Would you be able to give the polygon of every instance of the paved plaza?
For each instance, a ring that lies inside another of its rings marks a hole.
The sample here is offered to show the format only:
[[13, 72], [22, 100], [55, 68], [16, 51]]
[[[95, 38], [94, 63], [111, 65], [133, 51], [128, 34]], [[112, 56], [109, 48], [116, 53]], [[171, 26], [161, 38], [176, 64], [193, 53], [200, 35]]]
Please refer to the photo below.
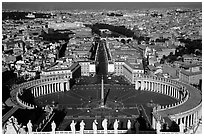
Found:
[[[83, 119], [86, 123], [86, 129], [91, 129], [91, 123], [94, 119], [98, 119], [99, 122], [105, 118], [109, 118], [110, 128], [111, 130], [111, 125], [116, 118], [124, 122], [120, 127], [125, 129], [126, 125], [126, 121], [129, 119], [134, 120], [139, 117], [140, 113], [145, 118], [146, 122], [150, 124], [151, 120], [151, 116], [150, 118], [152, 108], [148, 107], [147, 105], [152, 99], [154, 103], [162, 105], [171, 104], [177, 102], [177, 100], [168, 96], [161, 94], [153, 92], [147, 91], [135, 90], [134, 85], [130, 85], [122, 76], [115, 76], [108, 79], [109, 84], [106, 83], [104, 86], [104, 92], [107, 97], [107, 108], [103, 109], [107, 111], [103, 111], [99, 108], [97, 109], [99, 106], [101, 98], [101, 84], [96, 80], [97, 77], [82, 77], [78, 80], [77, 84], [72, 87], [70, 91], [66, 92], [59, 92], [38, 97], [36, 100], [36, 104], [43, 106], [51, 104], [54, 102], [57, 104], [58, 108], [66, 111], [66, 115], [63, 121], [68, 127], [72, 119], [80, 122]], [[100, 124], [98, 128], [101, 128]]]

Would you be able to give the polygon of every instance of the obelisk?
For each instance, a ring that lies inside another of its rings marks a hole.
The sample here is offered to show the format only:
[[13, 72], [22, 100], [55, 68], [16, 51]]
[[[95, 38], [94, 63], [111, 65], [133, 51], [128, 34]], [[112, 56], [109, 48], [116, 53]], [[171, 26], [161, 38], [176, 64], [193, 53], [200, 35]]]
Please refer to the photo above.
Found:
[[102, 75], [101, 86], [101, 107], [104, 107], [104, 84], [103, 77]]

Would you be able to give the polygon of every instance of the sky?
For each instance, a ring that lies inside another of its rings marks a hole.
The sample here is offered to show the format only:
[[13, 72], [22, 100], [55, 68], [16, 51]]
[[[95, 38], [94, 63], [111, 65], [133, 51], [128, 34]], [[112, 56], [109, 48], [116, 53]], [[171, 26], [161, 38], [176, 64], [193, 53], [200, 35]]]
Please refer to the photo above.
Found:
[[202, 3], [200, 2], [122, 2], [118, 1], [120, 2], [3, 2], [2, 5], [2, 9], [15, 10], [63, 10], [82, 9], [137, 9], [159, 8], [178, 7], [197, 8], [202, 8]]

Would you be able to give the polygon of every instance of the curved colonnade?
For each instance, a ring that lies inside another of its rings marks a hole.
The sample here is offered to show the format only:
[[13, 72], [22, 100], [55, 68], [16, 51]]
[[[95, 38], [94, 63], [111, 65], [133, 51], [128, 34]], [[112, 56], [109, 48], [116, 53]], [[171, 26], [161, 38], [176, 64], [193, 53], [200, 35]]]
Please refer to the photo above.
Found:
[[135, 88], [137, 91], [140, 87], [140, 89], [146, 91], [151, 91], [162, 94], [167, 95], [174, 98], [178, 100], [179, 101], [173, 104], [155, 107], [153, 111], [154, 116], [153, 121], [153, 128], [156, 128], [156, 122], [160, 120], [162, 119], [160, 118], [168, 117], [172, 120], [174, 120], [178, 125], [182, 122], [185, 126], [185, 128], [188, 128], [197, 125], [198, 122], [202, 115], [201, 111], [202, 105], [202, 98], [201, 91], [190, 85], [185, 83], [168, 79], [164, 78], [149, 76], [140, 76], [135, 82]]
[[[202, 115], [201, 111], [202, 105], [202, 100], [201, 91], [200, 91], [192, 86], [184, 83], [164, 78], [149, 76], [142, 76], [137, 78], [135, 82], [135, 88], [137, 91], [140, 87], [140, 89], [146, 91], [152, 91], [156, 93], [160, 93], [174, 98], [178, 100], [178, 102], [170, 105], [165, 105], [157, 107], [157, 109], [154, 108], [153, 114], [155, 113], [160, 118], [155, 118], [155, 120], [153, 120], [153, 127], [154, 129], [156, 125], [156, 121], [164, 117], [168, 117], [172, 120], [176, 121], [178, 125], [182, 122], [185, 126], [187, 128], [197, 124], [198, 120], [200, 119]], [[62, 91], [66, 91], [70, 90], [69, 77], [59, 75], [58, 77], [51, 77], [43, 79], [40, 79], [23, 83], [12, 87], [11, 96], [12, 100], [15, 104], [21, 108], [34, 109], [36, 106], [23, 101], [23, 100], [19, 99], [18, 95], [23, 93], [26, 89], [31, 89], [31, 91], [34, 97], [37, 97], [48, 94]]]
[[37, 106], [36, 105], [30, 104], [22, 100], [18, 97], [20, 95], [25, 91], [30, 88], [31, 92], [35, 98], [40, 96], [49, 94], [57, 92], [62, 92], [71, 90], [70, 89], [70, 84], [69, 79], [68, 77], [63, 75], [63, 76], [52, 77], [41, 79], [31, 81], [20, 84], [19, 85], [15, 85], [12, 87], [11, 96], [12, 99], [11, 99], [14, 103], [15, 104], [21, 108], [33, 109]]

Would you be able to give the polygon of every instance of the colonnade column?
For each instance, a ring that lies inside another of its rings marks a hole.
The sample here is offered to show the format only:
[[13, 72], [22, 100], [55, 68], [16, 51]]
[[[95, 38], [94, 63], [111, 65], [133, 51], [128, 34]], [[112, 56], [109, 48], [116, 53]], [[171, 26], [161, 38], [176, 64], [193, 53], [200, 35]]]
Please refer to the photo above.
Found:
[[144, 90], [144, 82], [145, 81], [141, 80], [141, 90]]
[[167, 84], [167, 94], [169, 97], [170, 92], [170, 88]]
[[35, 97], [36, 97], [36, 93], [35, 88], [33, 88], [34, 96]]
[[37, 95], [38, 98], [39, 94], [39, 93], [36, 87], [35, 86], [35, 91]]
[[43, 91], [42, 86], [39, 87], [42, 92], [42, 95], [44, 95], [44, 89]]
[[195, 117], [196, 125], [198, 122], [198, 112], [196, 110]]
[[143, 88], [144, 91], [146, 88], [146, 81], [143, 81], [144, 90]]
[[41, 89], [43, 96], [45, 93], [42, 86], [40, 86], [40, 91]]
[[180, 91], [179, 94], [179, 99], [182, 100], [182, 97]]
[[42, 90], [42, 86], [40, 86], [40, 90], [42, 91], [42, 95], [44, 95], [45, 94], [43, 88]]
[[157, 92], [157, 83], [153, 83], [154, 85], [154, 92]]
[[166, 86], [165, 88], [166, 85], [164, 83], [163, 88], [163, 94], [166, 94]]
[[151, 90], [154, 91], [154, 84], [155, 83], [151, 82]]
[[186, 117], [184, 117], [184, 122], [183, 123], [186, 128]]
[[172, 95], [174, 98], [174, 87], [170, 87], [172, 88]]
[[164, 94], [164, 84], [162, 84], [162, 94]]
[[43, 95], [43, 93], [39, 85], [38, 90], [39, 92], [40, 90], [40, 95]]
[[158, 83], [159, 93], [161, 93], [161, 83]]
[[177, 98], [177, 92], [176, 88], [174, 89], [175, 93], [175, 98]]
[[42, 88], [45, 94], [47, 94], [45, 87], [45, 85], [43, 85]]
[[47, 89], [49, 94], [51, 93], [50, 90], [51, 92], [50, 88], [50, 84], [47, 84]]
[[31, 94], [34, 95], [33, 90], [32, 88], [31, 90]]
[[50, 93], [49, 90], [49, 84], [46, 85], [47, 93], [49, 94]]
[[155, 93], [156, 90], [155, 83], [153, 81], [153, 90]]
[[35, 98], [35, 92], [33, 87], [31, 91], [33, 95]]
[[50, 83], [49, 85], [48, 83], [48, 89], [49, 95], [51, 92]]
[[38, 88], [37, 86], [39, 93], [40, 91], [40, 95], [42, 95], [42, 91], [39, 86]]
[[172, 95], [174, 98], [174, 87], [170, 87], [172, 88]]
[[36, 86], [35, 88], [37, 95], [38, 97], [39, 95], [39, 93]]
[[182, 100], [185, 93], [183, 90], [183, 96], [181, 93], [181, 100]]
[[178, 92], [176, 88], [175, 89], [175, 96], [178, 100]]
[[71, 90], [69, 88], [69, 81], [67, 82], [65, 82], [66, 87], [66, 91], [67, 91]]
[[42, 91], [40, 88], [40, 86], [37, 87], [39, 92], [40, 92], [40, 94], [41, 96], [43, 92]]
[[60, 83], [56, 83], [55, 89], [58, 93], [59, 92], [59, 88], [58, 90], [59, 86], [58, 88], [59, 84]]
[[164, 83], [164, 94], [166, 94], [167, 88], [166, 90], [166, 85]]
[[192, 125], [195, 125], [195, 114], [193, 112], [192, 117]]
[[53, 93], [52, 86], [52, 84], [49, 84], [50, 88], [50, 92]]
[[53, 91], [56, 92], [56, 88], [55, 90], [56, 86], [56, 83], [54, 83], [53, 86]]
[[139, 87], [138, 82], [136, 79], [135, 84], [135, 88], [137, 91]]
[[53, 87], [52, 83], [48, 86], [50, 86], [50, 90], [52, 94], [53, 92], [53, 90], [52, 85]]
[[57, 83], [53, 83], [52, 86], [52, 92], [55, 92], [55, 84]]
[[43, 84], [43, 89], [46, 95], [48, 94], [46, 90], [45, 84], [44, 86]]
[[58, 88], [59, 84], [60, 83], [55, 83], [55, 88], [56, 92], [57, 92], [61, 91], [58, 89], [59, 87]]
[[43, 89], [44, 89], [46, 94], [48, 94], [46, 89], [45, 85], [43, 85]]
[[154, 92], [157, 92], [158, 91], [157, 87], [157, 83], [154, 83]]
[[189, 116], [186, 116], [187, 122], [187, 127], [189, 127]]
[[56, 82], [54, 88], [55, 92], [58, 92], [57, 86], [58, 87], [57, 85], [59, 84], [57, 83]]
[[175, 97], [178, 99], [177, 89], [175, 87]]
[[172, 87], [172, 95], [174, 98], [174, 87]]
[[55, 85], [52, 83], [50, 84], [51, 92], [52, 93], [54, 93], [53, 86]]
[[47, 87], [47, 85], [44, 85], [44, 89], [47, 95], [48, 94], [49, 94]]
[[149, 85], [148, 90], [151, 91], [151, 82], [148, 81], [148, 87]]
[[166, 94], [166, 85], [164, 83], [164, 94]]
[[160, 86], [160, 90], [163, 95], [163, 84], [161, 82]]
[[50, 89], [50, 93], [52, 93], [52, 84], [49, 84]]
[[63, 82], [61, 83], [60, 84], [60, 90], [64, 92], [64, 82]]
[[190, 114], [190, 117], [189, 126], [192, 126], [193, 123], [191, 122], [193, 122], [192, 119], [193, 114]]
[[60, 83], [58, 83], [58, 91], [62, 91], [60, 88]]
[[42, 85], [42, 91], [43, 89], [45, 96], [47, 93], [45, 89], [45, 85]]
[[45, 94], [46, 96], [47, 94], [47, 93], [45, 89], [45, 85], [43, 85], [42, 88]]
[[36, 97], [36, 93], [34, 87], [33, 89], [33, 93], [34, 97]]
[[47, 94], [48, 94], [47, 87], [47, 85], [44, 85], [44, 89], [46, 93]]
[[193, 120], [193, 124], [195, 124], [195, 126], [197, 122], [196, 121], [196, 113], [194, 113]]
[[148, 82], [147, 81], [143, 81], [145, 82], [145, 90], [148, 90]]
[[41, 92], [40, 92], [38, 87], [36, 87], [37, 93], [38, 91], [38, 96], [42, 95], [41, 94]]

